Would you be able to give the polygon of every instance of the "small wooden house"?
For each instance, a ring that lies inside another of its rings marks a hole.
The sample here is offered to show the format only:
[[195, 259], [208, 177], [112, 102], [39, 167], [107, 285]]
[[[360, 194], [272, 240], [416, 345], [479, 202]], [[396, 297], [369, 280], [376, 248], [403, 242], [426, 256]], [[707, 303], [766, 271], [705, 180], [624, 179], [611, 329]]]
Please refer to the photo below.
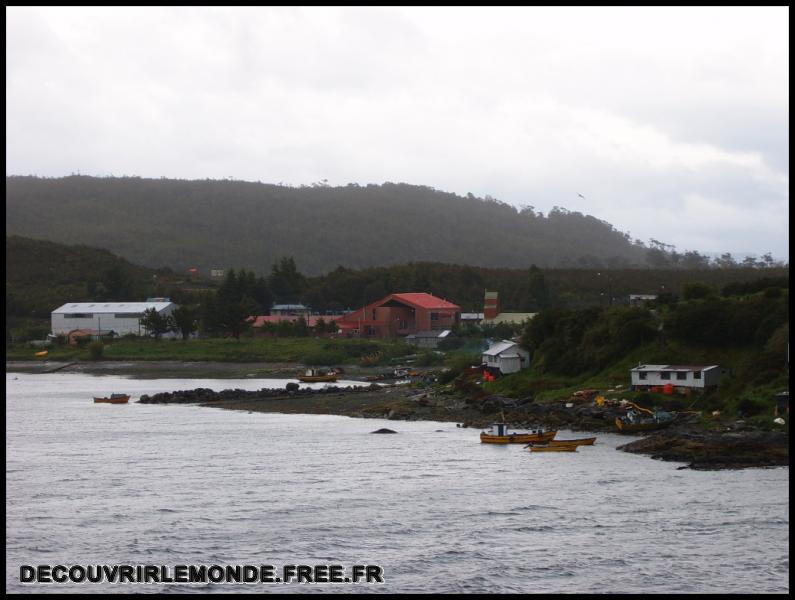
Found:
[[507, 374], [517, 372], [525, 368], [529, 367], [529, 362], [530, 356], [528, 351], [520, 347], [518, 343], [508, 340], [504, 340], [490, 346], [487, 350], [482, 353], [482, 360], [484, 365], [491, 369], [498, 369], [503, 374]]

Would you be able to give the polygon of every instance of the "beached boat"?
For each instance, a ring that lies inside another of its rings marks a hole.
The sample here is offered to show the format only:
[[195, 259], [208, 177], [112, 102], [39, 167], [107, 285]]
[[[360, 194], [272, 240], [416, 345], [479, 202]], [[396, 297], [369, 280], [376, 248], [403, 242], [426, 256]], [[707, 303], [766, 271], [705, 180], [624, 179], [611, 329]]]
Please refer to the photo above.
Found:
[[574, 446], [593, 445], [597, 437], [589, 437], [591, 438], [567, 439], [554, 439], [549, 442], [549, 446]]
[[483, 443], [504, 444], [519, 443], [545, 443], [554, 438], [558, 431], [549, 431], [537, 430], [529, 432], [509, 432], [507, 423], [496, 423], [491, 426], [488, 432], [480, 432], [480, 441]]
[[529, 450], [532, 452], [577, 452], [577, 445], [563, 445], [559, 446], [547, 445], [537, 445], [533, 444], [528, 446]]
[[124, 404], [128, 403], [130, 396], [129, 394], [111, 394], [111, 397], [94, 397], [94, 402], [97, 403]]
[[675, 419], [675, 414], [659, 411], [655, 412], [648, 416], [642, 416], [640, 412], [630, 411], [625, 417], [616, 417], [615, 422], [618, 431], [622, 433], [629, 433], [646, 431], [662, 429], [672, 424]]
[[336, 382], [339, 374], [335, 371], [312, 369], [307, 369], [305, 373], [298, 375], [299, 381], [308, 383], [311, 382]]

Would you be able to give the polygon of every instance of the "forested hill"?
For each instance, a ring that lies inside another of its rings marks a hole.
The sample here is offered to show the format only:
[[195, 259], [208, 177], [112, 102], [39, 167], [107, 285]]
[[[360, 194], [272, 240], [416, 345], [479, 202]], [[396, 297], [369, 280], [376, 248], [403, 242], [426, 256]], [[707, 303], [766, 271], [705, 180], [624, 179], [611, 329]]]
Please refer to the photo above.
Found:
[[55, 178], [11, 176], [6, 178], [6, 234], [70, 244], [83, 244], [107, 249], [138, 264], [154, 267], [169, 265], [177, 269], [243, 268], [265, 275], [280, 256], [293, 256], [299, 269], [310, 276], [325, 273], [337, 267], [360, 268], [426, 261], [487, 267], [526, 268], [533, 264], [542, 267], [616, 267], [645, 266], [648, 249], [598, 218], [555, 208], [547, 216], [530, 208], [519, 210], [490, 198], [464, 197], [421, 186], [402, 184], [294, 187], [226, 180], [184, 180], [74, 176]]

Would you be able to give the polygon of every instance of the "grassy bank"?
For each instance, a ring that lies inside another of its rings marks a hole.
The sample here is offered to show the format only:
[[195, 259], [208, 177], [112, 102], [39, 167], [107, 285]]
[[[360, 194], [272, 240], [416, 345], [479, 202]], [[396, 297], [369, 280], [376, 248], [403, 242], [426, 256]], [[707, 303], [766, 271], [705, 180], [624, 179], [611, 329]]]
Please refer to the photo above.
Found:
[[[405, 344], [393, 341], [341, 339], [335, 340], [320, 338], [276, 338], [264, 339], [246, 338], [238, 340], [226, 339], [176, 340], [124, 339], [106, 343], [101, 352], [101, 360], [138, 361], [159, 361], [163, 360], [186, 361], [253, 362], [291, 362], [313, 365], [384, 364], [412, 352]], [[35, 353], [42, 348], [33, 348], [26, 344], [7, 346], [6, 360], [26, 360], [89, 361], [93, 359], [89, 347], [49, 346], [47, 357], [36, 357]]]

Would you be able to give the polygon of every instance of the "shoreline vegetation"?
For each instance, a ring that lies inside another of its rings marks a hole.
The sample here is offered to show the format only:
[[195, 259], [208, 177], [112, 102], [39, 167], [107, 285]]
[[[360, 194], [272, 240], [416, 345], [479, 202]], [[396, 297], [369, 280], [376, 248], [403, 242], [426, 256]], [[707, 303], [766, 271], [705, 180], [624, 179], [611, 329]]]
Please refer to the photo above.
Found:
[[[345, 388], [332, 385], [316, 390], [307, 388], [248, 391], [231, 389], [218, 392], [206, 389], [183, 390], [140, 397], [139, 403], [196, 403], [203, 406], [233, 410], [302, 414], [330, 414], [350, 417], [453, 422], [464, 427], [483, 428], [496, 420], [504, 420], [517, 429], [541, 426], [547, 429], [617, 433], [613, 420], [624, 412], [613, 406], [598, 407], [588, 403], [569, 403], [567, 399], [536, 401], [530, 397], [517, 399], [492, 394], [474, 397], [461, 394], [451, 386], [377, 385], [363, 379], [383, 369], [351, 365], [346, 367], [345, 380], [362, 380], [360, 387]], [[759, 431], [741, 420], [706, 423], [694, 414], [684, 413], [670, 427], [639, 438], [631, 437], [618, 450], [648, 455], [655, 459], [687, 463], [682, 468], [706, 470], [788, 466], [789, 431]], [[167, 361], [57, 361], [6, 361], [6, 371], [24, 373], [81, 373], [99, 375], [124, 375], [139, 379], [156, 378], [293, 378], [305, 367], [298, 363], [254, 363]]]

